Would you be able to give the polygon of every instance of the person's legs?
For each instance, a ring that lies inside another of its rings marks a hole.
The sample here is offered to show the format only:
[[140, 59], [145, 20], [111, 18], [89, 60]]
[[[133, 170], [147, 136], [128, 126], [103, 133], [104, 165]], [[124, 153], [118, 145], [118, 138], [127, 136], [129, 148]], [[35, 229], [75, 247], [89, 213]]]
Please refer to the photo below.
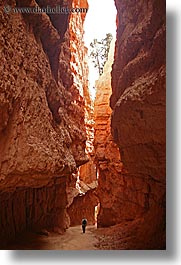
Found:
[[85, 233], [85, 226], [82, 226], [83, 233]]

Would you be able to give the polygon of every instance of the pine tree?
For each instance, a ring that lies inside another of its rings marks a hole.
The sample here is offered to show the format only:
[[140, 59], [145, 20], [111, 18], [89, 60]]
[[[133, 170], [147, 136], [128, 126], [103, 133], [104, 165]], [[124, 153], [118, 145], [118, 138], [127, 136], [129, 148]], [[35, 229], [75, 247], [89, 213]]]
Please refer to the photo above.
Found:
[[94, 65], [94, 66], [98, 71], [99, 75], [102, 75], [104, 66], [106, 62], [108, 59], [108, 55], [110, 47], [110, 44], [113, 38], [112, 34], [111, 33], [107, 33], [105, 38], [99, 41], [96, 39], [93, 40], [90, 44], [91, 50], [90, 57]]

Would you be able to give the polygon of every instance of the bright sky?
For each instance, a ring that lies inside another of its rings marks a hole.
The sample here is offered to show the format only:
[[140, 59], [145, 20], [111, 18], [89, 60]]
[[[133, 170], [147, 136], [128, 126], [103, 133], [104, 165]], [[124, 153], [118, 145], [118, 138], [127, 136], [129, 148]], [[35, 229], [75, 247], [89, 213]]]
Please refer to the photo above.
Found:
[[[106, 33], [111, 33], [115, 38], [116, 34], [116, 16], [117, 12], [115, 7], [114, 0], [88, 0], [89, 5], [89, 9], [87, 14], [86, 17], [84, 25], [85, 34], [84, 36], [85, 44], [89, 49], [90, 41], [91, 43], [94, 38], [96, 38], [100, 40], [106, 37]], [[92, 89], [94, 85], [96, 79], [98, 79], [98, 76], [92, 63], [89, 60], [89, 73], [90, 89], [93, 97], [94, 99], [95, 93], [93, 89]]]

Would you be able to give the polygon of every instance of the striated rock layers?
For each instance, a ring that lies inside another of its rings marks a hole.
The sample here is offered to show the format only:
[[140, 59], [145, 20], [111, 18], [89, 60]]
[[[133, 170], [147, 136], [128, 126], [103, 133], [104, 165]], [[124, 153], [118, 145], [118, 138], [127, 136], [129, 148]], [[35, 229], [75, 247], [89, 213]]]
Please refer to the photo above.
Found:
[[[166, 142], [166, 121], [165, 109], [166, 99], [165, 78], [166, 74], [165, 67], [165, 23], [166, 25], [165, 1], [147, 0], [149, 1], [115, 0], [118, 13], [117, 18], [117, 37], [114, 62], [112, 73], [112, 87], [111, 106], [113, 110], [111, 126], [114, 139], [118, 145], [121, 153], [121, 158], [127, 171], [125, 175], [125, 188], [119, 193], [126, 206], [131, 219], [141, 214], [145, 220], [142, 224], [143, 233], [145, 226], [149, 232], [149, 236], [160, 233], [164, 236], [165, 222], [165, 197], [166, 175], [166, 156], [165, 152]], [[158, 241], [154, 243], [157, 248], [161, 243], [164, 248], [164, 241]], [[126, 218], [123, 213], [122, 219]], [[149, 240], [149, 237], [144, 239]]]
[[[53, 6], [57, 4], [63, 7], [66, 1], [70, 6], [73, 2], [60, 0], [55, 1], [27, 0], [7, 1], [1, 1], [0, 16], [0, 58], [1, 62], [0, 69], [0, 164], [0, 244], [4, 243], [20, 232], [29, 229], [57, 228], [64, 229], [68, 226], [68, 218], [66, 212], [67, 198], [66, 187], [72, 173], [76, 171], [79, 166], [88, 161], [85, 153], [86, 141], [86, 129], [84, 124], [85, 114], [85, 105], [80, 90], [74, 90], [72, 70], [70, 63], [71, 58], [70, 47], [70, 32], [79, 30], [82, 26], [83, 15], [79, 17], [80, 21], [76, 28], [69, 28], [68, 23], [70, 18], [68, 14], [58, 14], [54, 15], [42, 13], [36, 14], [6, 14], [3, 10], [5, 2], [12, 7], [33, 6]], [[83, 5], [87, 1], [78, 1]]]
[[124, 178], [122, 174], [123, 166], [120, 160], [120, 155], [119, 150], [117, 146], [114, 142], [111, 133], [111, 115], [112, 111], [109, 105], [109, 100], [112, 92], [111, 85], [111, 73], [112, 65], [114, 57], [114, 50], [115, 40], [113, 40], [110, 48], [108, 61], [106, 62], [103, 73], [99, 78], [99, 79], [96, 83], [96, 96], [94, 106], [95, 132], [94, 146], [95, 150], [95, 160], [97, 169], [98, 179], [98, 185], [97, 194], [101, 205], [100, 210], [98, 217], [97, 223], [98, 227], [103, 227], [113, 225], [119, 223], [121, 219], [123, 214], [124, 204], [122, 201], [121, 194], [124, 188]]

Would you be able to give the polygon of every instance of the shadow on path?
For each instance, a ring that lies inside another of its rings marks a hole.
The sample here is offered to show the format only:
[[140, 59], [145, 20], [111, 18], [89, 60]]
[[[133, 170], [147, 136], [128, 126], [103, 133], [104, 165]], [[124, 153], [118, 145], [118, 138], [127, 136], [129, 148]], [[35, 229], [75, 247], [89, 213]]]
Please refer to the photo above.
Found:
[[39, 235], [31, 233], [29, 233], [25, 235], [20, 238], [12, 245], [7, 249], [16, 250], [94, 250], [98, 249], [94, 246], [97, 244], [97, 240], [95, 235], [94, 232], [96, 230], [95, 226], [87, 226], [85, 235], [82, 232], [81, 226], [76, 226], [74, 227], [70, 227], [66, 232], [66, 233], [62, 235], [54, 233], [50, 233], [48, 236], [44, 235]]

